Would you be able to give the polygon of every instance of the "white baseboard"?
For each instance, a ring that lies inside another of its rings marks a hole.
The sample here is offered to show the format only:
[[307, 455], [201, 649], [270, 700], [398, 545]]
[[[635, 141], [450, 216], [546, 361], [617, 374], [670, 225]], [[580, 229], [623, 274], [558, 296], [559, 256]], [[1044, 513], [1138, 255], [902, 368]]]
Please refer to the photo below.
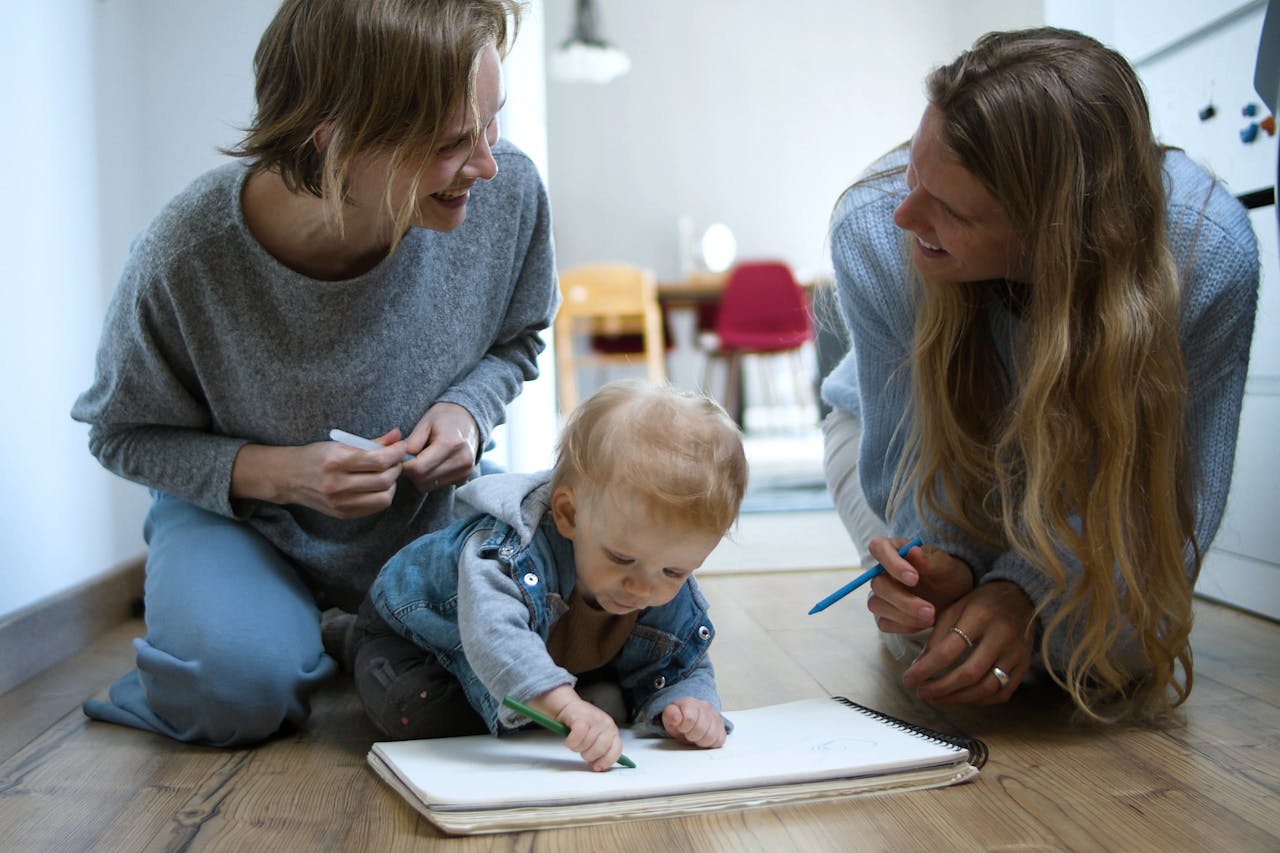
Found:
[[138, 557], [74, 587], [34, 603], [0, 620], [0, 646], [5, 652], [0, 658], [0, 695], [82, 650], [103, 633], [135, 615], [143, 594], [144, 558]]
[[698, 574], [822, 570], [842, 569], [851, 572], [858, 566], [859, 559], [846, 531], [835, 511], [810, 512], [747, 513], [740, 516], [737, 526], [713, 551], [699, 570]]
[[1205, 556], [1195, 591], [1197, 595], [1280, 622], [1280, 566], [1211, 547]]

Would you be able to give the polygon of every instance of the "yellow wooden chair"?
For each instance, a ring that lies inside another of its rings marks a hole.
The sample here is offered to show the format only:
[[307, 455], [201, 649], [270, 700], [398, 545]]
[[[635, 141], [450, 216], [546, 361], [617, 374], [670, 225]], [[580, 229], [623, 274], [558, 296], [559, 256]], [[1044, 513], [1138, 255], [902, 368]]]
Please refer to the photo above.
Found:
[[[578, 404], [577, 371], [580, 367], [624, 364], [645, 366], [649, 381], [660, 384], [666, 380], [662, 315], [657, 296], [656, 280], [652, 271], [638, 266], [616, 263], [596, 263], [561, 271], [559, 279], [562, 300], [554, 324], [558, 396], [561, 413], [567, 414]], [[636, 335], [636, 343], [619, 349], [600, 345], [605, 341]]]

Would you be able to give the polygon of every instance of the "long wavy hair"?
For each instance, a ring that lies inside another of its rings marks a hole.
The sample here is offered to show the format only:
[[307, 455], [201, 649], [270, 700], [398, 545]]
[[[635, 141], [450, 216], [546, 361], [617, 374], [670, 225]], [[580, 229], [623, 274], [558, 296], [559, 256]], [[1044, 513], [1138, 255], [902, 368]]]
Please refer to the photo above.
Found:
[[[1017, 552], [1054, 583], [1056, 611], [1044, 617], [1042, 650], [1057, 635], [1073, 650], [1061, 661], [1042, 661], [1083, 712], [1098, 720], [1158, 717], [1184, 701], [1192, 688], [1190, 564], [1198, 572], [1200, 556], [1194, 536], [1194, 478], [1186, 446], [1187, 381], [1179, 341], [1180, 283], [1166, 239], [1161, 147], [1154, 141], [1145, 95], [1131, 66], [1117, 53], [1077, 32], [1045, 28], [985, 35], [966, 53], [927, 77], [927, 99], [944, 116], [944, 141], [952, 154], [1001, 202], [1029, 261], [1029, 284], [929, 284], [914, 273], [919, 308], [914, 335], [914, 416], [894, 493], [914, 493], [917, 506], [998, 547]], [[1020, 315], [1012, 376], [1002, 365], [987, 314], [999, 299]], [[1112, 653], [1129, 631], [1146, 662], [1135, 672]], [[1067, 561], [1080, 564], [1079, 581], [1068, 584]]]

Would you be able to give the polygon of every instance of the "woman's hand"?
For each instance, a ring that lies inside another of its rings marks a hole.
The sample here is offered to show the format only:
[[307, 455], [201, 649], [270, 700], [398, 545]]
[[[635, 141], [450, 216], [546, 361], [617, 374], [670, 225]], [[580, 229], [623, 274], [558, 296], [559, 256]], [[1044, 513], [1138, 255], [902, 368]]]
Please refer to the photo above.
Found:
[[456, 404], [441, 402], [430, 407], [405, 441], [407, 452], [417, 458], [404, 465], [405, 472], [419, 492], [426, 493], [447, 485], [459, 485], [467, 480], [476, 464], [478, 454], [479, 430], [473, 418], [465, 408]]
[[299, 504], [336, 518], [348, 519], [366, 516], [384, 510], [392, 503], [406, 450], [398, 430], [393, 430], [376, 440], [387, 447], [374, 451], [359, 450], [337, 442], [327, 441], [292, 448], [249, 444], [242, 447], [233, 464], [230, 493], [233, 499], [254, 499], [280, 504]]
[[617, 726], [611, 717], [603, 710], [581, 698], [570, 685], [562, 685], [531, 700], [529, 704], [536, 709], [551, 716], [570, 728], [570, 732], [564, 742], [565, 746], [579, 754], [595, 772], [609, 770], [622, 754], [622, 742]]
[[965, 562], [936, 547], [926, 546], [913, 548], [903, 557], [896, 552], [909, 540], [879, 537], [870, 541], [869, 550], [886, 571], [871, 581], [868, 608], [875, 616], [878, 629], [887, 633], [914, 633], [933, 626], [937, 611], [950, 605], [973, 588], [973, 574]]
[[707, 701], [689, 697], [682, 697], [667, 705], [662, 712], [662, 722], [667, 733], [676, 740], [686, 745], [704, 748], [719, 748], [725, 743], [726, 733], [723, 718]]
[[[1034, 607], [1022, 589], [1009, 581], [995, 581], [978, 587], [942, 612], [923, 652], [903, 675], [904, 686], [915, 689], [920, 699], [939, 704], [987, 705], [1008, 701], [1029, 670], [1034, 650], [1033, 621]], [[996, 668], [1006, 676], [1001, 680]]]

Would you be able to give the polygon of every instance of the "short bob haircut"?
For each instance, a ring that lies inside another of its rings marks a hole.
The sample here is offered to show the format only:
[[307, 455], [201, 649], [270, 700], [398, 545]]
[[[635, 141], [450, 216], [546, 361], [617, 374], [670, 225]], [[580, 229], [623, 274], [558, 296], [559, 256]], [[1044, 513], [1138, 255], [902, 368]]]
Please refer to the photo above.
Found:
[[747, 486], [748, 468], [739, 430], [721, 406], [706, 396], [636, 381], [624, 381], [607, 384], [573, 411], [559, 440], [551, 487], [567, 486], [580, 493], [580, 500], [596, 500], [607, 491], [640, 501], [664, 522], [690, 529], [710, 531], [722, 536], [735, 522]]
[[[257, 110], [242, 142], [225, 153], [253, 160], [253, 169], [277, 171], [291, 192], [306, 191], [329, 202], [339, 223], [346, 180], [357, 157], [370, 152], [391, 153], [392, 176], [406, 168], [418, 174], [444, 135], [455, 129], [444, 126], [469, 105], [476, 121], [474, 83], [479, 54], [491, 42], [504, 57], [518, 30], [521, 5], [517, 0], [285, 0], [263, 35], [254, 58]], [[399, 224], [406, 223], [411, 210], [393, 211]], [[324, 146], [317, 144], [317, 130], [325, 129]], [[477, 139], [483, 128], [473, 129]]]

